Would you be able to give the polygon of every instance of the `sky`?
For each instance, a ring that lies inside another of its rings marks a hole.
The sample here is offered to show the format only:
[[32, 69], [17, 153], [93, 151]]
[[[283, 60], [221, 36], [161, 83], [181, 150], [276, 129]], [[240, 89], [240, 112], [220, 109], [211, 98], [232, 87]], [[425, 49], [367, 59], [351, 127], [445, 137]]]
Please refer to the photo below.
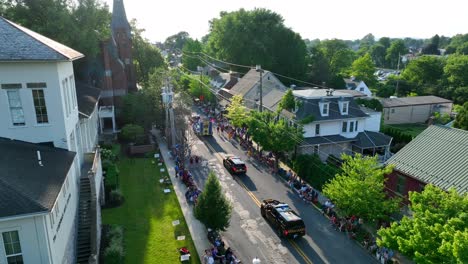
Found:
[[[210, 20], [219, 16], [220, 11], [234, 11], [242, 8], [249, 10], [256, 8], [264, 8], [269, 9], [281, 15], [284, 19], [284, 24], [305, 38], [312, 39], [330, 39], [334, 38], [350, 40], [359, 39], [371, 32], [376, 38], [382, 37], [401, 38], [405, 37], [420, 38], [429, 38], [436, 34], [447, 36], [468, 33], [468, 0], [363, 0], [196, 0], [124, 0], [128, 20], [137, 18], [137, 27], [145, 29], [144, 36], [152, 42], [163, 41], [168, 37], [182, 31], [188, 32], [192, 38], [199, 39], [208, 33]], [[112, 0], [101, 0], [107, 3], [112, 11]]]

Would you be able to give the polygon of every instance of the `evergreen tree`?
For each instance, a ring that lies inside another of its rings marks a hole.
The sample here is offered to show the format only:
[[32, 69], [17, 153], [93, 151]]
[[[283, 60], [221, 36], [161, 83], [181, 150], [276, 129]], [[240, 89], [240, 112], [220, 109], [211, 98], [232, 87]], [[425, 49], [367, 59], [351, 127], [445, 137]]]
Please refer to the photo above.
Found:
[[227, 199], [216, 175], [212, 172], [210, 172], [206, 183], [204, 189], [202, 193], [198, 199], [198, 202], [194, 209], [195, 217], [201, 221], [205, 226], [214, 230], [218, 230], [225, 231], [229, 225], [232, 209], [232, 207], [230, 203]]

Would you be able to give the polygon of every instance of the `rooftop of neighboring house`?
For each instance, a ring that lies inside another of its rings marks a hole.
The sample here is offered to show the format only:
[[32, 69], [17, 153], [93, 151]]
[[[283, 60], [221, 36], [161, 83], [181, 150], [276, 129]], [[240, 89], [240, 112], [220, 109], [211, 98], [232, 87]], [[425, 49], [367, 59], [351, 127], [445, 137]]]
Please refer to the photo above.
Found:
[[391, 137], [379, 132], [368, 131], [359, 132], [354, 138], [347, 138], [343, 136], [339, 135], [318, 136], [306, 138], [304, 138], [304, 141], [301, 146], [318, 145], [333, 144], [337, 144], [346, 142], [350, 142], [357, 147], [363, 149], [375, 148], [387, 146], [391, 143], [392, 137]]
[[278, 90], [273, 90], [271, 91], [265, 95], [264, 94], [262, 102], [264, 106], [264, 107], [273, 111], [276, 111], [277, 107], [278, 109], [279, 104], [283, 97], [285, 93], [284, 91]]
[[336, 91], [348, 94], [353, 96], [354, 97], [367, 97], [367, 95], [359, 91], [355, 90], [341, 89], [339, 89], [334, 91], [336, 92]]
[[64, 45], [12, 22], [0, 16], [0, 61], [72, 61], [84, 57], [84, 55]]
[[[353, 97], [346, 93], [334, 91], [331, 94], [329, 89], [319, 89], [312, 88], [304, 90], [294, 90], [293, 92], [294, 96], [300, 98], [302, 105], [298, 109], [296, 113], [296, 119], [299, 120], [303, 119], [311, 115], [314, 116], [314, 121], [347, 119], [354, 118], [367, 117], [368, 115], [361, 110], [355, 101]], [[340, 111], [339, 105], [339, 101], [348, 102], [348, 112], [346, 115]], [[328, 103], [328, 115], [322, 115], [320, 109], [320, 103]]]
[[468, 154], [468, 131], [442, 126], [437, 126], [431, 125], [387, 161], [387, 164], [394, 164], [396, 170], [408, 175], [422, 182], [435, 185], [445, 190], [454, 187], [458, 192], [463, 194], [468, 192], [468, 164], [467, 160]]
[[[50, 211], [53, 207], [72, 164], [76, 153], [61, 149], [47, 146], [2, 138], [0, 138], [0, 152], [8, 155], [1, 155], [0, 160], [0, 218], [28, 214], [38, 213]], [[40, 151], [41, 163], [39, 164], [37, 151]]]
[[330, 98], [351, 97], [351, 95], [341, 90], [332, 90], [332, 95], [329, 95], [329, 93], [330, 89], [323, 89], [307, 87], [303, 87], [305, 88], [300, 88], [293, 91], [294, 96], [299, 97], [306, 99], [319, 99], [325, 97]]
[[77, 82], [76, 83], [76, 89], [78, 105], [78, 109], [80, 114], [80, 118], [83, 117], [89, 117], [93, 112], [99, 100], [100, 96], [101, 90], [97, 88], [83, 83]]
[[417, 96], [398, 98], [386, 98], [381, 100], [383, 107], [398, 107], [416, 105], [436, 104], [447, 103], [452, 103], [452, 101], [447, 99], [431, 95], [429, 96]]
[[357, 80], [353, 77], [349, 78], [343, 78], [344, 82], [345, 82], [346, 86], [351, 88], [354, 89], [359, 85], [361, 81], [359, 80]]
[[259, 81], [260, 77], [259, 78], [259, 74], [255, 69], [251, 69], [230, 89], [230, 93], [234, 95], [239, 95], [243, 96], [249, 92]]

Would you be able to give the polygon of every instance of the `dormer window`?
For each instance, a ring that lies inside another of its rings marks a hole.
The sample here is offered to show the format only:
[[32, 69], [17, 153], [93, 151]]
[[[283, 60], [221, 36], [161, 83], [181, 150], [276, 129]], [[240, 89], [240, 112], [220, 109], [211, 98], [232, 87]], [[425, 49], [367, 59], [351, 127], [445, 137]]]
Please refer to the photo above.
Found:
[[329, 114], [329, 102], [320, 102], [319, 104], [321, 116], [328, 116]]
[[349, 102], [345, 101], [339, 101], [339, 105], [340, 111], [342, 115], [346, 115], [348, 114], [349, 106]]

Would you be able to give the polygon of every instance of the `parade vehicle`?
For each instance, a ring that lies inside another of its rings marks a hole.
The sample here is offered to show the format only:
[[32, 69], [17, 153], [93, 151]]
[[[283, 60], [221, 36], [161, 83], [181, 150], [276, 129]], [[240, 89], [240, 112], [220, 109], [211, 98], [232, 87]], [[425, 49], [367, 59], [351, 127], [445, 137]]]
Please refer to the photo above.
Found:
[[225, 156], [227, 157], [223, 158], [223, 164], [226, 169], [233, 174], [244, 174], [247, 172], [247, 168], [245, 163], [239, 158], [235, 156]]
[[280, 237], [295, 238], [304, 236], [306, 234], [306, 230], [305, 225], [303, 221], [294, 210], [291, 209], [288, 204], [280, 202], [272, 199], [268, 199], [263, 201], [260, 210], [261, 210], [261, 214], [274, 228]]
[[208, 118], [201, 117], [200, 115], [192, 115], [190, 119], [191, 119], [192, 128], [196, 135], [203, 136], [211, 136], [213, 133], [213, 122]]

